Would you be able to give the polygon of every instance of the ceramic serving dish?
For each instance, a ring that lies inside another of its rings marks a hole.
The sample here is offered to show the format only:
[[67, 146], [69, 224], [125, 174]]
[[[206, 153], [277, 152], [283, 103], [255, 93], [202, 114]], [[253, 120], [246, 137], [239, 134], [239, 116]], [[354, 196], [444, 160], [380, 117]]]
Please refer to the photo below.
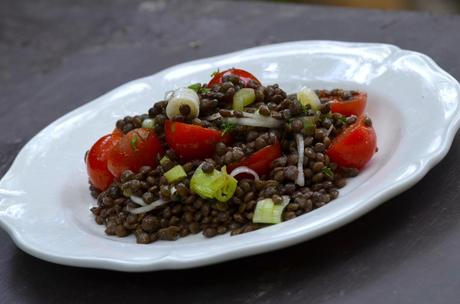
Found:
[[[63, 116], [40, 132], [24, 146], [11, 167], [0, 182], [0, 225], [6, 230], [21, 249], [44, 260], [68, 265], [128, 271], [145, 271], [194, 267], [277, 249], [310, 239], [339, 227], [355, 219], [413, 185], [446, 155], [460, 123], [460, 91], [458, 82], [440, 68], [427, 56], [390, 45], [323, 41], [301, 41], [259, 47], [181, 64], [147, 77], [130, 82]], [[103, 226], [96, 225], [89, 208], [95, 204], [89, 193], [83, 156], [85, 152], [98, 137], [111, 131], [117, 118], [145, 112], [154, 100], [162, 99], [166, 91], [193, 83], [208, 81], [212, 71], [236, 66], [251, 71], [265, 84], [277, 83], [290, 94], [305, 85], [314, 88], [341, 88], [368, 91], [368, 111], [373, 120], [378, 137], [379, 151], [358, 177], [351, 179], [338, 198], [325, 206], [287, 222], [237, 236], [224, 235], [206, 240], [201, 234], [187, 237], [174, 242], [160, 241], [147, 245], [136, 244], [134, 237], [118, 238], [105, 235]]]

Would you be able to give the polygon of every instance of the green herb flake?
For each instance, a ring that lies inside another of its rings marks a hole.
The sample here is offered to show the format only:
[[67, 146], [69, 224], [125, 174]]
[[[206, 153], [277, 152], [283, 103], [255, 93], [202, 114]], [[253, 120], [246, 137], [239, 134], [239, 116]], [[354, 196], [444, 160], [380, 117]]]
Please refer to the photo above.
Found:
[[339, 121], [340, 122], [345, 125], [346, 125], [347, 120], [346, 117], [343, 116], [338, 119]]
[[139, 139], [137, 135], [134, 135], [131, 139], [130, 144], [133, 151], [137, 151], [138, 150], [137, 146], [138, 142]]
[[322, 169], [322, 173], [331, 178], [335, 175], [334, 174], [331, 168], [329, 167], [325, 167]]
[[325, 114], [321, 113], [319, 117], [320, 122], [321, 121], [324, 121], [326, 119], [331, 119], [332, 117], [331, 113], [329, 112]]
[[198, 93], [200, 91], [201, 87], [202, 87], [200, 83], [194, 83], [196, 84], [192, 84], [188, 86], [188, 88], [193, 90]]
[[209, 87], [203, 86], [199, 83], [195, 83], [188, 86], [188, 88], [194, 90], [196, 93], [203, 94], [209, 93], [211, 91]]
[[230, 133], [236, 128], [236, 124], [227, 122], [224, 122], [221, 127], [223, 130], [221, 135], [223, 136], [228, 133]]
[[206, 87], [202, 87], [197, 91], [201, 94], [205, 94], [210, 92], [211, 90], [210, 88]]
[[220, 71], [218, 68], [217, 70], [211, 73], [210, 77], [214, 77], [215, 76], [219, 73], [220, 73]]
[[131, 191], [132, 190], [127, 189], [123, 191], [123, 194], [125, 197], [129, 197], [128, 198], [133, 195]]
[[301, 107], [302, 111], [305, 115], [308, 113], [309, 107], [306, 107], [308, 106], [301, 104], [303, 103], [299, 103]]

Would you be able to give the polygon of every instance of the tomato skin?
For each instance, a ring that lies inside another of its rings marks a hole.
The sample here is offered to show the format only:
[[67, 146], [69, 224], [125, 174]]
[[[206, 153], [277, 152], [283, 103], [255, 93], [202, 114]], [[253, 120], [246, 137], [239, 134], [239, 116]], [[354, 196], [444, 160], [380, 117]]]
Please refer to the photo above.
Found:
[[143, 166], [156, 166], [158, 155], [163, 155], [163, 149], [160, 141], [157, 137], [154, 131], [144, 128], [138, 128], [129, 132], [123, 136], [116, 146], [109, 152], [107, 166], [109, 171], [117, 178], [120, 176], [123, 171], [128, 170], [136, 172]]
[[114, 179], [114, 176], [110, 172], [107, 167], [107, 159], [109, 153], [113, 148], [121, 139], [122, 135], [117, 133], [109, 134], [102, 137], [90, 148], [86, 157], [86, 161], [87, 171], [89, 179], [93, 186], [102, 191], [106, 190], [110, 186]]
[[179, 157], [187, 161], [197, 159], [203, 159], [212, 156], [214, 152], [216, 143], [219, 142], [223, 142], [227, 144], [231, 143], [231, 136], [228, 134], [222, 136], [222, 132], [216, 130], [210, 129], [195, 125], [179, 122], [175, 122], [170, 120], [166, 120], [164, 125], [166, 141], [169, 147], [174, 150]]
[[112, 131], [112, 135], [114, 135], [122, 137], [124, 135], [122, 131], [120, 129], [116, 128]]
[[335, 138], [334, 138], [326, 152], [331, 161], [342, 167], [351, 167], [361, 169], [365, 166], [372, 157], [375, 152], [377, 145], [377, 139], [375, 131], [372, 126], [367, 126], [364, 122], [365, 118], [361, 117], [358, 122], [348, 128], [341, 134]]
[[223, 82], [222, 79], [224, 76], [232, 74], [235, 75], [239, 76], [241, 81], [246, 85], [250, 79], [256, 82], [260, 85], [261, 84], [259, 80], [253, 75], [245, 70], [232, 68], [218, 73], [215, 75], [213, 77], [209, 82], [207, 86], [211, 87], [216, 84], [219, 84]]
[[363, 114], [365, 108], [367, 103], [367, 93], [363, 92], [358, 92], [358, 94], [353, 96], [350, 100], [333, 99], [330, 103], [331, 111], [334, 112], [339, 113], [346, 116], [355, 115], [359, 117]]
[[[281, 146], [278, 140], [273, 144], [265, 147], [252, 154], [238, 162], [228, 165], [227, 171], [230, 172], [234, 169], [241, 166], [245, 166], [255, 171], [260, 175], [267, 175], [270, 171], [270, 165], [272, 161], [280, 157], [281, 157]], [[239, 175], [235, 177], [238, 179], [249, 176], [245, 174]]]

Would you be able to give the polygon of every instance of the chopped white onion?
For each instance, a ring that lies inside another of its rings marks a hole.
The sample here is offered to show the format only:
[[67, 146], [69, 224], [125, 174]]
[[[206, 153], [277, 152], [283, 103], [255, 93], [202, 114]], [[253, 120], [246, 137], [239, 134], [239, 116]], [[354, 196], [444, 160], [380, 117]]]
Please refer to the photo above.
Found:
[[158, 200], [151, 203], [151, 204], [129, 210], [130, 213], [135, 214], [139, 214], [148, 212], [154, 209], [167, 203], [167, 202], [160, 199]]
[[302, 134], [297, 133], [296, 135], [295, 133], [295, 138], [297, 146], [298, 156], [298, 175], [296, 180], [296, 184], [302, 187], [303, 186], [305, 185], [305, 181], [303, 168], [304, 150], [304, 139]]
[[327, 131], [326, 133], [326, 137], [328, 137], [333, 129], [334, 126], [332, 124]]
[[224, 118], [224, 120], [230, 123], [234, 123], [234, 124], [250, 126], [257, 127], [273, 128], [277, 128], [281, 126], [282, 122], [282, 121], [276, 119], [271, 117], [265, 117], [260, 115], [256, 118], [248, 117], [244, 117], [240, 118], [232, 117]]
[[256, 171], [245, 166], [241, 166], [236, 168], [229, 174], [233, 177], [239, 174], [244, 173], [250, 174], [253, 175], [256, 181], [259, 180], [259, 176]]
[[180, 105], [188, 105], [190, 108], [190, 113], [187, 117], [194, 118], [199, 116], [199, 107], [200, 103], [199, 101], [199, 97], [196, 92], [192, 89], [188, 88], [179, 88], [172, 93], [169, 97], [167, 106], [166, 107], [166, 113], [167, 117], [171, 119], [175, 116], [180, 114]]
[[173, 185], [170, 189], [171, 196], [175, 194], [177, 190]]
[[130, 198], [131, 201], [141, 206], [147, 206], [147, 205], [142, 198], [137, 196], [131, 195]]

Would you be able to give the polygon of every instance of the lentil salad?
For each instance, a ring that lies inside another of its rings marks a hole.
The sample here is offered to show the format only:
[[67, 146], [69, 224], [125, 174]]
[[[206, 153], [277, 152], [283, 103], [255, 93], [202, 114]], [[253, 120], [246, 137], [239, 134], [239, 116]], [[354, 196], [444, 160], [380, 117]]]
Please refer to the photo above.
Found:
[[367, 98], [366, 92], [337, 89], [331, 90], [314, 90], [304, 87], [298, 92], [289, 95], [276, 84], [264, 86], [255, 76], [239, 68], [215, 73], [208, 84], [196, 84], [170, 92], [164, 100], [156, 102], [145, 114], [125, 117], [117, 121], [113, 132], [99, 139], [85, 155], [91, 194], [97, 201], [97, 206], [91, 209], [97, 224], [104, 225], [106, 234], [121, 237], [134, 234], [138, 243], [146, 244], [159, 240], [172, 240], [201, 232], [206, 238], [227, 233], [235, 235], [289, 220], [323, 206], [338, 197], [340, 188], [345, 186], [348, 178], [357, 175], [376, 151], [376, 138], [371, 119], [364, 114]]

